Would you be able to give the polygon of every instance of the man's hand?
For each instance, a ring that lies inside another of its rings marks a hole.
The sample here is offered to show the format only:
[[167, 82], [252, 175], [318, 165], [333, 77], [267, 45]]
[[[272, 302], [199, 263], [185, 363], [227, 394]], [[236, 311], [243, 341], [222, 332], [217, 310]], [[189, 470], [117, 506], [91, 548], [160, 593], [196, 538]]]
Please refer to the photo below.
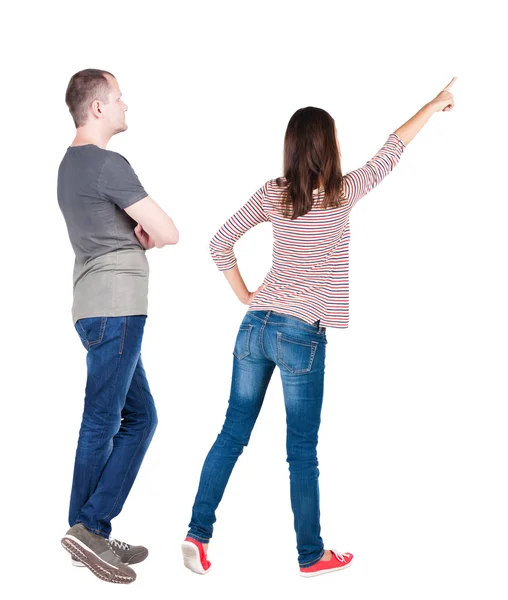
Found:
[[151, 249], [155, 247], [155, 243], [153, 239], [145, 232], [142, 226], [139, 224], [135, 227], [134, 231], [137, 238], [145, 250]]

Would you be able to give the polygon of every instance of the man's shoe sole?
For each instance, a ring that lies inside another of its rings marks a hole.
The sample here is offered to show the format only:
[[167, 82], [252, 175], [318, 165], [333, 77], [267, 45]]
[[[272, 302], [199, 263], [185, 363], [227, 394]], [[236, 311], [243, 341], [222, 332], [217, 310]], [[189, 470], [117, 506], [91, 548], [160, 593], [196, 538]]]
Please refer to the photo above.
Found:
[[72, 566], [79, 567], [85, 567], [85, 565], [73, 554], [72, 553], [71, 562]]
[[135, 572], [131, 569], [128, 570], [131, 572], [123, 572], [117, 567], [108, 563], [101, 558], [74, 536], [66, 535], [61, 540], [62, 546], [70, 553], [72, 557], [77, 559], [93, 573], [96, 577], [107, 582], [121, 584], [128, 584], [133, 582], [136, 578]]
[[[129, 566], [133, 564], [138, 564], [146, 559], [148, 555], [144, 556], [140, 559], [139, 558], [140, 553], [139, 553], [133, 557], [128, 561], [123, 563]], [[72, 566], [77, 567], [83, 567], [85, 566], [75, 555], [71, 555], [71, 562]]]

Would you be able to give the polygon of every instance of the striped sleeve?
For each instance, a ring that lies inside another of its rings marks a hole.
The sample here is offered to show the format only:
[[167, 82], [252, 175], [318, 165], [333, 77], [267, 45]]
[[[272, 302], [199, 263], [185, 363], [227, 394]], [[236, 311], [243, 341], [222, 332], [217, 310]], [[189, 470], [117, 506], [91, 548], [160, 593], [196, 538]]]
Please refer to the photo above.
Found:
[[397, 164], [406, 146], [396, 134], [392, 133], [382, 148], [378, 151], [376, 155], [362, 167], [347, 173], [344, 177], [345, 191], [348, 202], [351, 207], [360, 199], [380, 183], [393, 169]]
[[234, 244], [251, 228], [262, 222], [268, 222], [270, 219], [263, 207], [263, 201], [265, 193], [265, 185], [257, 191], [256, 191], [246, 204], [227, 220], [211, 240], [209, 245], [212, 258], [219, 269], [223, 271], [233, 268], [237, 263], [233, 248]]

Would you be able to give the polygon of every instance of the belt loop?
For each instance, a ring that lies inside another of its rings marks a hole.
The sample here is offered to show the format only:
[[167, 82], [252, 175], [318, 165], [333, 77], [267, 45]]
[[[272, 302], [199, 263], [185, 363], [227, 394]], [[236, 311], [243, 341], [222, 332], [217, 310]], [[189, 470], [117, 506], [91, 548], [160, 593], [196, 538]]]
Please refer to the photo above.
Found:
[[266, 315], [265, 324], [267, 323], [269, 318], [273, 311], [272, 310], [268, 310]]

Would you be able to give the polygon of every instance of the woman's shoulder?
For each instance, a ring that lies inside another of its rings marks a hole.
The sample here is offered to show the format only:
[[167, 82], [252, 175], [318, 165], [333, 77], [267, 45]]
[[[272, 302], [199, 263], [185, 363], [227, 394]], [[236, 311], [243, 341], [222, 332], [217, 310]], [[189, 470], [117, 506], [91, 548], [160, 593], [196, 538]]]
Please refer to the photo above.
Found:
[[264, 191], [266, 195], [279, 195], [285, 191], [287, 187], [287, 180], [283, 177], [276, 177], [278, 178], [271, 179], [266, 182], [263, 187]]

